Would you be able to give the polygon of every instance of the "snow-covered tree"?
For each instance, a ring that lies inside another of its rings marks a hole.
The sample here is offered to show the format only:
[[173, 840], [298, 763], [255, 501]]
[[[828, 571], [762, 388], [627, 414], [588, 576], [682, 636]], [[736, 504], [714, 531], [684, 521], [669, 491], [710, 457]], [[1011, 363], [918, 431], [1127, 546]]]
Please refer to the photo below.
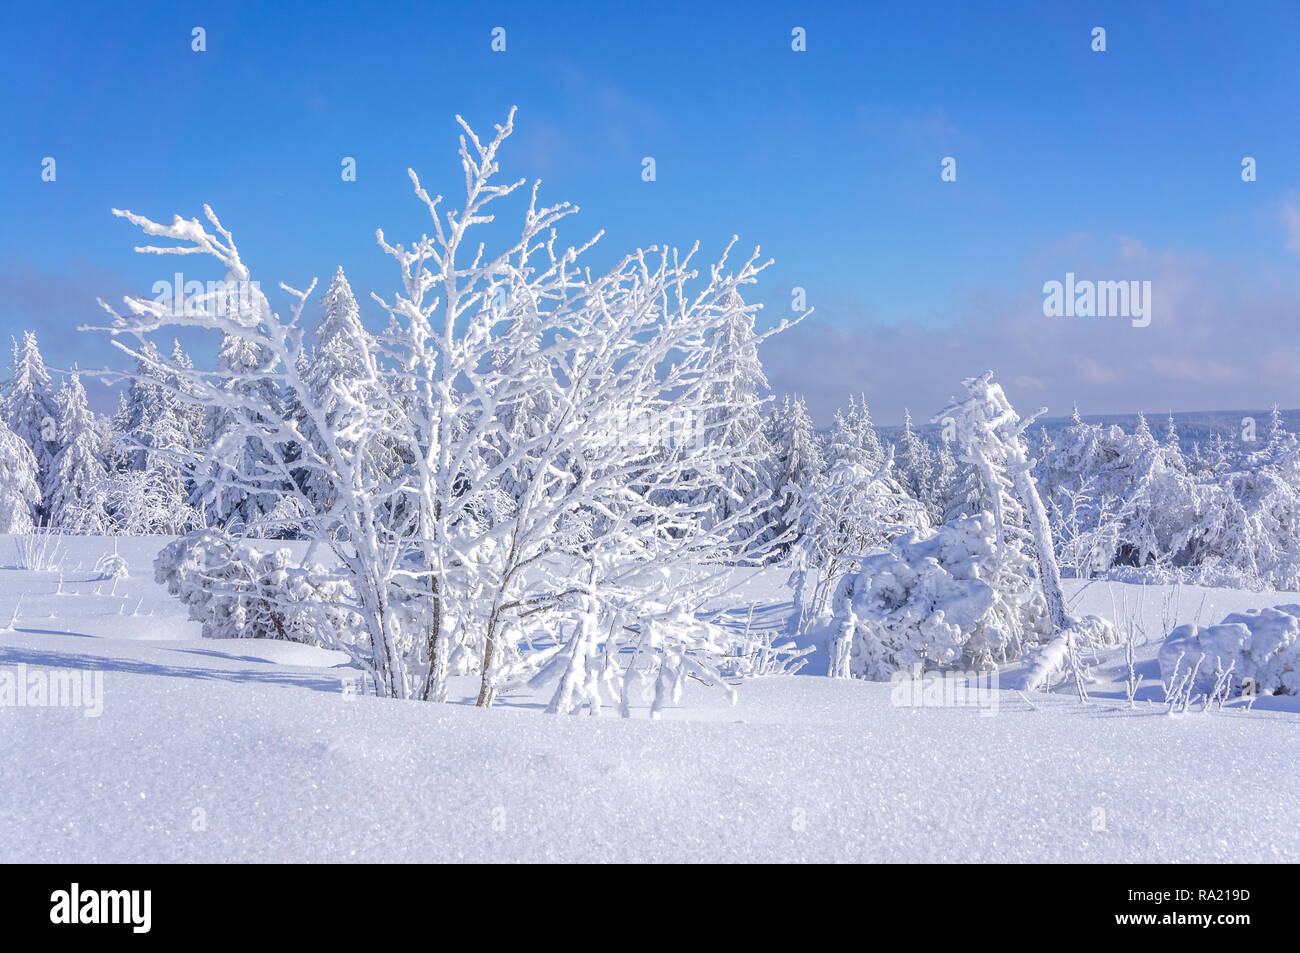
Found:
[[795, 533], [792, 543], [797, 541], [797, 511], [802, 500], [816, 494], [825, 468], [825, 462], [821, 442], [814, 428], [803, 397], [787, 397], [770, 412], [766, 427], [768, 444], [771, 448], [771, 465], [768, 472], [770, 494], [774, 504], [768, 515], [769, 528], [766, 538], [775, 540]]
[[958, 498], [960, 487], [960, 472], [949, 441], [942, 439], [934, 450], [934, 461], [932, 490], [924, 499], [936, 522], [953, 508]]
[[153, 443], [155, 424], [162, 415], [166, 398], [161, 361], [156, 345], [151, 341], [145, 341], [141, 348], [141, 356], [136, 363], [136, 371], [126, 391], [119, 395], [119, 406], [113, 421], [114, 443], [114, 462], [119, 469], [132, 470], [144, 470], [150, 466], [149, 453]]
[[[964, 380], [967, 395], [936, 415], [935, 421], [950, 423], [961, 460], [972, 468], [978, 488], [974, 495], [981, 511], [991, 512], [1003, 555], [1002, 578], [997, 584], [1000, 589], [1026, 587], [1024, 547], [1032, 545], [1038, 570], [1039, 586], [1053, 630], [1059, 632], [1066, 627], [1067, 619], [1049, 523], [1033, 477], [1023, 433], [1046, 409], [1022, 421], [989, 371], [978, 377]], [[1010, 633], [1013, 641], [1020, 641], [1019, 633]]]
[[[14, 341], [10, 378], [0, 390], [0, 410], [7, 426], [27, 444], [35, 457], [37, 470], [36, 478], [44, 497], [53, 462], [58, 449], [58, 411], [51, 388], [51, 379], [40, 352], [35, 334], [27, 330], [23, 335], [21, 344]], [[45, 515], [43, 507], [38, 510], [42, 519]]]
[[36, 458], [27, 444], [0, 419], [0, 533], [20, 534], [28, 532], [35, 526], [34, 517], [35, 511], [42, 498], [36, 477], [37, 473]]
[[1180, 443], [1176, 425], [1172, 412], [1170, 412], [1167, 419], [1167, 423], [1163, 442], [1165, 447], [1172, 450], [1180, 448]]
[[843, 463], [861, 467], [875, 471], [885, 459], [884, 449], [874, 428], [864, 395], [850, 398], [848, 410], [836, 412], [830, 434], [827, 441], [826, 456], [828, 466], [832, 468]]
[[1269, 463], [1276, 463], [1293, 452], [1297, 445], [1297, 438], [1286, 430], [1282, 417], [1279, 405], [1275, 403], [1271, 407], [1268, 434], [1263, 453]]
[[106, 503], [108, 473], [102, 455], [103, 444], [79, 376], [73, 373], [57, 394], [57, 408], [59, 416], [59, 449], [51, 467], [46, 502], [50, 526], [79, 532], [100, 533], [107, 529], [109, 521]]
[[[1094, 616], [1077, 619], [1067, 615], [1049, 520], [1032, 472], [1032, 464], [1023, 434], [1046, 409], [1021, 420], [990, 372], [963, 381], [967, 393], [934, 418], [951, 427], [963, 461], [972, 467], [982, 488], [979, 493], [993, 519], [998, 558], [987, 580], [998, 593], [1020, 608], [1007, 629], [993, 627], [987, 632], [997, 640], [974, 646], [988, 662], [1033, 650], [1025, 681], [1026, 688], [1046, 688], [1055, 672], [1067, 667], [1074, 672], [1081, 696], [1084, 692], [1083, 651], [1110, 643], [1115, 633], [1109, 624]], [[1021, 548], [1026, 542], [1032, 546], [1034, 577], [1029, 577], [1029, 561]]]
[[903, 432], [899, 439], [895, 452], [895, 458], [899, 480], [911, 496], [925, 503], [932, 516], [937, 518], [940, 514], [935, 511], [939, 502], [934, 496], [936, 488], [934, 459], [930, 449], [913, 428], [910, 412], [904, 409]]
[[[343, 270], [340, 266], [320, 302], [323, 309], [322, 318], [312, 337], [313, 349], [301, 372], [303, 383], [326, 422], [326, 426], [336, 431], [346, 430], [348, 415], [354, 406], [379, 400], [373, 378], [374, 369], [365, 356], [375, 349], [372, 339], [361, 322], [359, 308]], [[304, 475], [304, 492], [313, 505], [322, 511], [328, 511], [335, 497], [329, 474], [311, 467]], [[290, 393], [288, 414], [297, 419], [297, 425], [307, 439], [319, 444], [323, 438], [316, 433], [311, 416], [304, 414]]]
[[[722, 686], [715, 664], [738, 637], [696, 615], [736, 565], [761, 562], [767, 551], [735, 533], [757, 514], [740, 510], [720, 521], [695, 503], [658, 504], [657, 494], [680, 491], [687, 500], [721, 480], [725, 466], [754, 466], [743, 448], [722, 445], [698, 422], [719, 410], [711, 340], [745, 308], [739, 292], [764, 268], [754, 256], [728, 271], [728, 251], [699, 284], [689, 254], [658, 248], [633, 252], [602, 275], [577, 266], [586, 247], [557, 247], [554, 227], [572, 208], [539, 206], [534, 185], [519, 239], [494, 255], [466, 233], [493, 218], [488, 208], [523, 183], [497, 184], [497, 152], [512, 130], [513, 114], [485, 143], [462, 122], [465, 206], [446, 214], [411, 172], [416, 194], [430, 214], [433, 231], [408, 245], [378, 241], [400, 268], [401, 290], [380, 302], [390, 315], [389, 329], [362, 352], [364, 388], [342, 394], [345, 411], [331, 422], [306, 380], [301, 313], [313, 289], [288, 292], [293, 309], [282, 319], [252, 279], [228, 230], [205, 208], [207, 223], [177, 218], [169, 225], [119, 211], [148, 234], [180, 243], [145, 253], [210, 254], [250, 293], [235, 314], [195, 309], [179, 314], [150, 299], [127, 298], [130, 317], [115, 315], [112, 332], [137, 338], [169, 324], [203, 328], [223, 335], [222, 358], [214, 372], [184, 372], [191, 396], [223, 421], [208, 457], [212, 463], [251, 446], [255, 461], [236, 463], [212, 486], [255, 499], [266, 493], [292, 504], [312, 550], [328, 547], [341, 605], [359, 620], [341, 645], [385, 695], [443, 700], [455, 659], [469, 655], [480, 677], [480, 705], [525, 680], [558, 680], [553, 711], [614, 701], [626, 715], [639, 688], [649, 692], [653, 713], [677, 696], [687, 675]], [[511, 434], [502, 429], [502, 414], [538, 393], [548, 394], [556, 411]], [[495, 519], [478, 519], [486, 495], [498, 493], [506, 472], [516, 472], [523, 492]], [[303, 491], [303, 472], [330, 480], [334, 500], [325, 510]], [[594, 517], [581, 544], [562, 531], [568, 523]], [[297, 403], [314, 434], [280, 411], [288, 398]], [[278, 522], [274, 514], [245, 516], [245, 533]], [[389, 472], [394, 446], [404, 466], [396, 478]]]
[[[281, 503], [290, 490], [281, 458], [287, 449], [267, 446], [272, 437], [248, 432], [245, 419], [251, 411], [263, 418], [262, 430], [276, 433], [286, 411], [275, 369], [277, 357], [262, 341], [232, 330], [223, 336], [218, 354], [218, 372], [229, 392], [225, 401], [211, 404], [207, 418], [204, 459], [196, 471], [192, 501], [206, 525], [254, 535], [277, 536], [293, 533], [292, 519], [284, 519]], [[183, 379], [191, 376], [181, 368], [171, 367], [169, 372]]]
[[[726, 321], [708, 332], [710, 374], [715, 378], [708, 398], [712, 405], [704, 410], [696, 425], [701, 431], [700, 438], [721, 447], [735, 448], [734, 463], [722, 467], [717, 484], [705, 487], [697, 501], [710, 507], [714, 521], [727, 521], [737, 512], [761, 513], [771, 499], [769, 495], [773, 451], [764, 429], [763, 404], [769, 385], [759, 359], [754, 322], [755, 306], [746, 306], [737, 293], [734, 301], [728, 303]], [[762, 527], [750, 524], [736, 526], [737, 537], [746, 538]]]
[[111, 469], [107, 494], [115, 528], [122, 533], [174, 535], [188, 531], [199, 519], [189, 501], [192, 488], [191, 474], [196, 455], [200, 453], [205, 439], [204, 415], [186, 392], [188, 376], [193, 374], [193, 363], [175, 340], [169, 361], [164, 361], [152, 340], [142, 344], [134, 375], [113, 419], [109, 464]]

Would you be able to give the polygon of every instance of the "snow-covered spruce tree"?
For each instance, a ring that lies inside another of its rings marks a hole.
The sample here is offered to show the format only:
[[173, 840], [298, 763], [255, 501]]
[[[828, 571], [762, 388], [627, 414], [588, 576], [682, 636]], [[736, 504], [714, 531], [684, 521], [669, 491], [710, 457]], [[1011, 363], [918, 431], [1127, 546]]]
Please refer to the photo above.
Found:
[[[374, 350], [373, 341], [361, 322], [359, 307], [343, 270], [340, 266], [320, 302], [323, 309], [322, 319], [312, 336], [312, 351], [300, 373], [305, 386], [329, 427], [334, 428], [347, 417], [351, 404], [382, 401], [373, 391], [374, 370], [364, 355]], [[334, 492], [329, 474], [310, 467], [303, 475], [304, 493], [318, 511], [328, 511], [332, 506]], [[311, 417], [304, 413], [293, 395], [288, 394], [289, 415], [296, 418], [298, 429], [318, 446], [323, 440], [316, 432]]]
[[[494, 255], [466, 233], [495, 216], [487, 209], [523, 184], [496, 184], [497, 152], [512, 130], [512, 118], [485, 144], [465, 125], [460, 147], [467, 194], [461, 211], [445, 213], [410, 173], [434, 229], [409, 246], [378, 241], [400, 266], [402, 290], [381, 303], [390, 314], [389, 329], [364, 354], [363, 387], [350, 389], [331, 422], [305, 381], [301, 312], [312, 290], [292, 291], [293, 312], [282, 320], [251, 277], [228, 230], [205, 208], [212, 232], [195, 218], [164, 224], [119, 211], [147, 233], [181, 243], [144, 252], [212, 255], [251, 292], [235, 314], [208, 309], [177, 314], [148, 299], [128, 298], [130, 317], [115, 316], [112, 333], [138, 339], [168, 324], [206, 328], [259, 353], [257, 361], [222, 361], [216, 372], [186, 374], [195, 399], [224, 416], [232, 447], [256, 443], [265, 460], [231, 469], [226, 481], [247, 494], [280, 493], [301, 510], [299, 524], [316, 547], [329, 547], [344, 591], [335, 604], [362, 620], [338, 646], [369, 672], [383, 694], [443, 700], [453, 654], [473, 645], [480, 677], [479, 704], [524, 679], [559, 680], [552, 709], [561, 712], [614, 700], [627, 715], [638, 686], [651, 693], [653, 713], [677, 696], [688, 674], [721, 685], [715, 664], [737, 638], [694, 615], [735, 564], [762, 560], [765, 551], [735, 533], [756, 515], [745, 511], [712, 523], [701, 505], [653, 503], [657, 492], [699, 492], [738, 460], [736, 449], [705, 438], [696, 423], [710, 409], [721, 378], [707, 342], [744, 307], [738, 292], [757, 278], [756, 256], [729, 272], [726, 254], [697, 288], [690, 255], [654, 248], [630, 254], [601, 276], [577, 267], [584, 248], [557, 248], [554, 224], [573, 211], [567, 204], [541, 208], [534, 185], [519, 240]], [[557, 411], [511, 435], [502, 429], [502, 414], [538, 392], [549, 394]], [[476, 513], [510, 470], [521, 476], [523, 492], [493, 520], [478, 519]], [[324, 510], [303, 492], [305, 470], [330, 480], [334, 496]], [[293, 417], [280, 416], [281, 390], [299, 405], [318, 439], [308, 439]], [[561, 527], [597, 514], [582, 545], [568, 544]], [[386, 471], [395, 445], [405, 466], [397, 480]]]
[[186, 397], [186, 375], [193, 373], [193, 364], [175, 340], [169, 361], [164, 363], [154, 343], [144, 342], [134, 376], [113, 419], [109, 463], [111, 470], [107, 492], [109, 509], [116, 531], [132, 535], [145, 534], [175, 535], [188, 531], [199, 519], [189, 502], [192, 486], [190, 475], [195, 457], [203, 444], [205, 430], [202, 410]]
[[1297, 444], [1296, 437], [1286, 430], [1278, 403], [1274, 403], [1271, 408], [1268, 435], [1264, 450], [1265, 454], [1272, 460], [1276, 461], [1294, 450]]
[[903, 431], [895, 448], [895, 456], [898, 478], [910, 495], [926, 504], [930, 517], [936, 521], [942, 514], [937, 509], [937, 501], [934, 497], [936, 479], [934, 459], [930, 449], [913, 428], [910, 412], [905, 409]]
[[1176, 424], [1171, 410], [1168, 416], [1163, 441], [1164, 446], [1172, 450], [1177, 450], [1181, 453], [1179, 437]]
[[[717, 380], [709, 399], [713, 406], [705, 409], [696, 425], [702, 430], [698, 438], [723, 447], [735, 448], [734, 463], [722, 468], [719, 482], [703, 489], [695, 502], [706, 504], [712, 511], [712, 519], [718, 522], [728, 521], [737, 512], [755, 513], [762, 510], [769, 499], [773, 450], [764, 431], [763, 405], [769, 386], [758, 355], [754, 325], [756, 308], [744, 304], [737, 293], [736, 300], [726, 305], [727, 320], [709, 332], [708, 343], [711, 369]], [[739, 538], [746, 538], [762, 528], [754, 525], [740, 525], [734, 529]]]
[[961, 488], [960, 472], [949, 442], [941, 439], [937, 446], [933, 448], [934, 467], [932, 488], [925, 501], [936, 522], [942, 521], [953, 507], [959, 495]]
[[149, 454], [154, 438], [155, 424], [162, 415], [164, 402], [167, 396], [164, 387], [161, 360], [156, 346], [148, 340], [141, 349], [141, 357], [136, 363], [136, 372], [125, 392], [119, 395], [119, 408], [113, 419], [114, 444], [113, 463], [118, 470], [144, 470], [150, 466]]
[[[1000, 662], [1019, 657], [1028, 646], [1039, 641], [1045, 634], [1063, 629], [1065, 615], [1050, 533], [1044, 511], [1041, 527], [1033, 527], [1021, 483], [1034, 487], [1027, 470], [1029, 461], [1023, 435], [1038, 415], [1021, 422], [990, 373], [963, 381], [968, 395], [935, 416], [964, 471], [945, 522], [989, 513], [998, 544], [990, 585], [1024, 609], [1006, 620], [1008, 625], [987, 630], [998, 640], [976, 648], [990, 661]], [[1055, 578], [1055, 607], [1049, 604], [1046, 586], [1034, 582], [1030, 568], [1034, 548], [1046, 540], [1049, 580]], [[1035, 487], [1032, 500], [1039, 501]]]
[[1169, 566], [1183, 564], [1194, 555], [1197, 515], [1206, 501], [1196, 491], [1178, 447], [1157, 441], [1140, 415], [1133, 433], [1122, 438], [1115, 446], [1115, 457], [1094, 477], [1110, 487], [1108, 495], [1119, 498], [1117, 542], [1113, 563], [1130, 566]]
[[[36, 477], [42, 496], [46, 495], [48, 480], [58, 447], [58, 411], [51, 388], [51, 379], [39, 350], [35, 334], [27, 330], [23, 335], [21, 344], [14, 342], [10, 378], [0, 390], [0, 412], [9, 428], [27, 444], [35, 457], [37, 470]], [[44, 506], [39, 506], [38, 517], [43, 521], [46, 515]]]
[[864, 396], [850, 398], [848, 410], [836, 412], [827, 443], [825, 454], [828, 468], [833, 469], [843, 462], [875, 471], [885, 459], [884, 449], [874, 428]]
[[163, 404], [162, 412], [155, 423], [155, 438], [149, 466], [161, 470], [164, 479], [173, 489], [178, 499], [186, 502], [193, 489], [186, 476], [197, 454], [202, 447], [206, 432], [206, 420], [201, 408], [192, 400], [193, 396], [188, 389], [188, 377], [194, 370], [193, 362], [177, 340], [174, 340], [169, 365], [177, 370], [168, 374], [164, 381], [167, 397]]
[[78, 374], [72, 373], [58, 393], [56, 400], [59, 417], [59, 449], [52, 464], [46, 502], [50, 525], [61, 529], [87, 533], [103, 533], [109, 526], [107, 507], [108, 474], [102, 455], [102, 441]]
[[[285, 414], [284, 399], [275, 372], [276, 356], [259, 341], [238, 333], [225, 333], [218, 354], [218, 373], [230, 391], [226, 403], [208, 407], [205, 440], [206, 451], [201, 465], [197, 470], [191, 503], [200, 511], [204, 525], [224, 528], [239, 535], [285, 536], [296, 532], [292, 517], [279, 508], [288, 494], [282, 458], [289, 447], [273, 448], [267, 446], [268, 439], [246, 427], [245, 417], [251, 408], [264, 417], [263, 432], [274, 433]], [[170, 372], [183, 380], [186, 376], [180, 368], [170, 368]]]
[[797, 510], [802, 499], [814, 494], [825, 469], [825, 462], [820, 438], [814, 428], [803, 398], [786, 396], [779, 405], [775, 405], [769, 414], [765, 428], [772, 461], [768, 471], [770, 495], [774, 502], [769, 511], [767, 540], [791, 536], [787, 545], [797, 545]]
[[34, 513], [42, 498], [36, 477], [37, 472], [36, 459], [29, 446], [0, 419], [0, 533], [19, 534], [28, 532], [35, 526]]

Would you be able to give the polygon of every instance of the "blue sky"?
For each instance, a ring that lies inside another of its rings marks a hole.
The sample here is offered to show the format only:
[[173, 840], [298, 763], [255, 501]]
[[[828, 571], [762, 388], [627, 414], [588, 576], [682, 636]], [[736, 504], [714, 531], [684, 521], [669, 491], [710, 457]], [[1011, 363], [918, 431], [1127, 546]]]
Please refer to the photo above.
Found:
[[[851, 392], [863, 392], [881, 421], [936, 411], [963, 376], [993, 367], [1019, 404], [1098, 413], [1300, 405], [1296, 328], [1300, 303], [1300, 128], [1297, 123], [1299, 4], [1063, 4], [661, 4], [252, 4], [6, 5], [0, 16], [0, 75], [5, 125], [0, 161], [0, 334], [35, 328], [53, 366], [116, 363], [103, 338], [72, 330], [99, 317], [94, 297], [146, 292], [181, 260], [134, 256], [135, 230], [108, 213], [116, 205], [159, 218], [216, 208], [263, 286], [302, 285], [343, 265], [360, 296], [395, 288], [396, 270], [375, 245], [374, 228], [407, 241], [428, 227], [404, 169], [453, 200], [459, 183], [456, 112], [484, 133], [517, 104], [516, 133], [503, 156], [503, 174], [542, 179], [543, 197], [582, 206], [563, 233], [572, 242], [605, 228], [595, 265], [639, 245], [667, 242], [717, 254], [733, 233], [777, 260], [755, 292], [770, 320], [789, 313], [792, 287], [803, 287], [816, 313], [763, 351], [775, 390], [806, 394], [819, 421]], [[1049, 319], [1042, 315], [1042, 284], [1071, 272], [1092, 279], [1153, 281], [1153, 324], [1135, 329], [1124, 319]], [[1241, 181], [1241, 157], [1256, 157], [1258, 181]], [[957, 182], [940, 181], [942, 157], [957, 159]], [[341, 157], [357, 159], [357, 182], [341, 181]], [[807, 52], [791, 51], [793, 27], [806, 28]], [[657, 181], [641, 181], [642, 157], [655, 157]], [[207, 52], [191, 51], [193, 27], [206, 29]], [[57, 181], [41, 181], [43, 157], [56, 158]], [[506, 28], [506, 52], [489, 49], [495, 26]], [[1106, 52], [1090, 49], [1094, 26], [1106, 28]]]

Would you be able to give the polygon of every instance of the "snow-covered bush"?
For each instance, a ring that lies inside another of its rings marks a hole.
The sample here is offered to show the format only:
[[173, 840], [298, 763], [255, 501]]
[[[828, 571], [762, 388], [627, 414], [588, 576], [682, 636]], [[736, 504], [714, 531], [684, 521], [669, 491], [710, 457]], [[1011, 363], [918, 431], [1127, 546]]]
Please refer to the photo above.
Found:
[[1033, 590], [1027, 601], [993, 587], [988, 580], [995, 579], [1000, 558], [995, 522], [991, 514], [984, 513], [946, 523], [932, 532], [914, 531], [895, 541], [888, 550], [862, 559], [859, 569], [842, 580], [833, 598], [836, 643], [833, 648], [851, 676], [885, 681], [893, 674], [919, 663], [927, 667], [983, 666], [1016, 658], [1027, 642], [1039, 641], [1052, 635], [1041, 591]]
[[107, 581], [127, 578], [129, 574], [129, 569], [126, 559], [118, 553], [114, 552], [110, 554], [105, 554], [97, 559], [93, 570], [97, 578]]
[[810, 609], [814, 617], [820, 617], [830, 609], [831, 597], [844, 574], [852, 570], [863, 556], [911, 530], [927, 530], [930, 523], [923, 504], [908, 495], [890, 472], [893, 464], [892, 449], [873, 467], [843, 459], [831, 465], [830, 471], [801, 500], [797, 509], [797, 527], [801, 535], [799, 547], [806, 556], [808, 567], [817, 570]]
[[339, 604], [348, 597], [341, 583], [317, 567], [293, 566], [288, 548], [262, 552], [213, 530], [195, 531], [168, 544], [155, 558], [155, 580], [188, 607], [191, 618], [202, 623], [204, 638], [275, 638], [334, 648], [343, 640], [351, 641], [351, 632], [358, 627], [359, 619]]
[[585, 705], [591, 715], [599, 715], [605, 702], [615, 703], [621, 715], [629, 716], [633, 700], [648, 702], [651, 718], [657, 718], [665, 706], [679, 702], [687, 677], [728, 693], [734, 703], [736, 693], [721, 670], [748, 646], [743, 636], [717, 624], [701, 620], [681, 606], [647, 603], [633, 625], [614, 629], [603, 620], [598, 601], [586, 594], [568, 600], [568, 634], [561, 630], [532, 652], [517, 654], [515, 660], [502, 665], [497, 683], [504, 688], [526, 680], [534, 688], [554, 686], [547, 711], [558, 714], [574, 713]]
[[[587, 684], [591, 658], [609, 657], [631, 678], [674, 679], [731, 647], [695, 619], [737, 565], [758, 565], [768, 559], [760, 440], [716, 424], [735, 418], [758, 430], [755, 394], [728, 385], [734, 344], [747, 354], [786, 325], [752, 334], [757, 307], [741, 297], [766, 265], [757, 255], [729, 264], [734, 238], [718, 262], [700, 270], [689, 253], [659, 247], [631, 252], [602, 274], [578, 262], [588, 246], [560, 246], [555, 226], [575, 208], [540, 205], [537, 187], [522, 193], [522, 230], [493, 252], [479, 240], [478, 226], [498, 219], [501, 201], [523, 184], [498, 183], [498, 152], [513, 130], [513, 113], [491, 139], [482, 140], [462, 121], [463, 206], [449, 211], [409, 173], [433, 231], [398, 245], [376, 236], [401, 273], [396, 293], [378, 300], [390, 317], [384, 334], [351, 334], [347, 371], [315, 375], [301, 316], [312, 291], [288, 288], [289, 313], [275, 311], [215, 213], [166, 223], [118, 210], [145, 233], [175, 244], [139, 248], [143, 253], [211, 256], [246, 293], [227, 305], [175, 308], [151, 298], [131, 297], [107, 330], [139, 361], [142, 340], [166, 327], [195, 327], [221, 339], [215, 370], [161, 361], [175, 392], [206, 412], [210, 426], [203, 460], [187, 463], [206, 517], [258, 537], [294, 530], [330, 554], [328, 577], [257, 563], [258, 574], [279, 573], [275, 586], [338, 584], [331, 604], [356, 615], [355, 636], [339, 644], [387, 696], [445, 701], [452, 660], [471, 652], [481, 679], [478, 703], [485, 706], [529, 658], [560, 641], [570, 684]], [[220, 572], [230, 558], [213, 542], [214, 567], [198, 558], [195, 571]], [[299, 599], [259, 583], [256, 592], [294, 607]], [[721, 507], [713, 488], [743, 486], [756, 499], [728, 495]], [[347, 309], [341, 281], [330, 299]], [[203, 594], [185, 588], [204, 612]]]
[[1234, 694], [1240, 693], [1246, 685], [1253, 684], [1254, 690], [1264, 694], [1300, 694], [1300, 605], [1286, 604], [1270, 608], [1252, 609], [1227, 615], [1220, 624], [1208, 626], [1185, 624], [1174, 629], [1161, 645], [1158, 656], [1162, 678], [1168, 684], [1182, 673], [1195, 672], [1186, 690], [1195, 693], [1212, 693], [1226, 672], [1231, 672]]

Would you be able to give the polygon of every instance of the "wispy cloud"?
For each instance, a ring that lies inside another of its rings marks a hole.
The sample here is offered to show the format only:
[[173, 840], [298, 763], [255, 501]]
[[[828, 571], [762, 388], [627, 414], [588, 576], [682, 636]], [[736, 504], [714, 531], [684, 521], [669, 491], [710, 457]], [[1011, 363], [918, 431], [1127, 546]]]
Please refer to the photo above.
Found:
[[1035, 265], [1043, 273], [1016, 292], [972, 288], [952, 311], [963, 316], [933, 327], [878, 325], [845, 329], [814, 316], [768, 346], [763, 356], [773, 387], [779, 392], [804, 393], [815, 416], [822, 421], [853, 392], [864, 391], [878, 419], [897, 423], [905, 406], [920, 418], [940, 408], [964, 378], [991, 368], [998, 372], [1013, 400], [1020, 399], [1028, 409], [1047, 404], [1053, 414], [1065, 414], [1076, 399], [1083, 413], [1125, 412], [1147, 407], [1193, 410], [1265, 407], [1276, 401], [1287, 407], [1300, 406], [1300, 384], [1293, 371], [1300, 358], [1300, 343], [1288, 344], [1300, 306], [1300, 292], [1281, 276], [1237, 271], [1203, 256], [1151, 250], [1133, 238], [1116, 238], [1107, 257], [1075, 260], [1080, 278], [1152, 281], [1154, 309], [1150, 327], [1135, 327], [1124, 318], [1046, 318], [1042, 312], [1041, 281], [1063, 278], [1066, 265], [1057, 261], [1058, 272]]

